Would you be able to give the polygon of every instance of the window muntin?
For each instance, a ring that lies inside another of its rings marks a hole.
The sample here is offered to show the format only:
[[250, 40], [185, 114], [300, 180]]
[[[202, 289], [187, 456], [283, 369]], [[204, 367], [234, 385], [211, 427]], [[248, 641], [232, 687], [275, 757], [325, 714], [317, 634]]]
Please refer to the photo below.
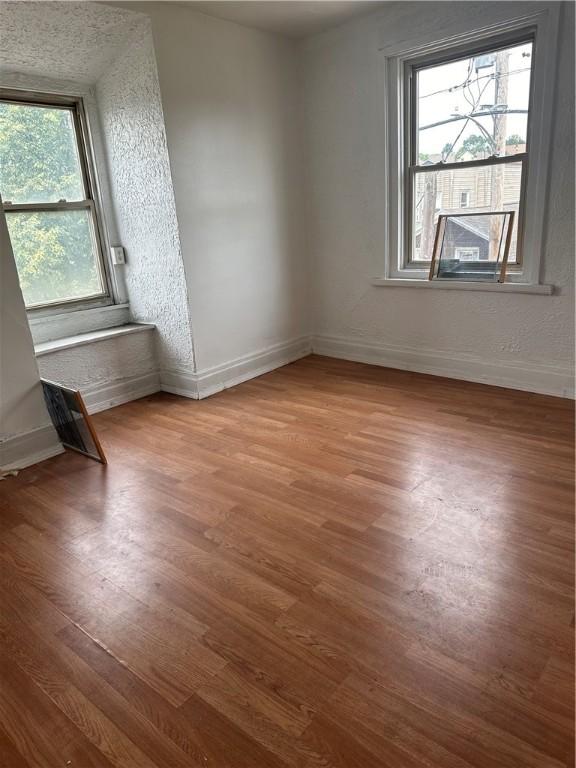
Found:
[[95, 205], [91, 191], [86, 148], [84, 143], [79, 104], [75, 102], [67, 104], [24, 101], [11, 97], [0, 100], [0, 187], [20, 281], [26, 305], [29, 309], [85, 300], [100, 299], [108, 294], [99, 236]]
[[[462, 190], [471, 187], [470, 196], [470, 203], [466, 208], [467, 212], [483, 212], [491, 210], [513, 210], [518, 214], [519, 204], [522, 194], [523, 161], [516, 157], [510, 162], [460, 167], [445, 168], [441, 165], [416, 169], [413, 174], [413, 196], [410, 207], [412, 219], [410, 250], [414, 262], [430, 261], [439, 213], [440, 214], [462, 213], [461, 198]], [[517, 263], [518, 224], [516, 215], [512, 235], [509, 256], [509, 265]], [[499, 208], [492, 205], [493, 191], [496, 184], [502, 187], [502, 191]]]
[[473, 211], [516, 210], [516, 215], [509, 261], [510, 265], [519, 265], [521, 260], [520, 236], [522, 223], [525, 172], [528, 153], [528, 125], [532, 68], [533, 39], [525, 39], [503, 47], [484, 48], [468, 55], [408, 66], [409, 88], [405, 114], [408, 142], [405, 264], [417, 266], [430, 261], [438, 213], [457, 213], [463, 206]]

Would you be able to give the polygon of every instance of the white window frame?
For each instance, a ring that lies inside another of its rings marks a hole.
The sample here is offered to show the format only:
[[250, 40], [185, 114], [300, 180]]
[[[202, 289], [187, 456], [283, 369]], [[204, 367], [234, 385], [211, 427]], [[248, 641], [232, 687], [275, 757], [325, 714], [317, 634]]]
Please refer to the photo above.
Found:
[[[417, 162], [416, 93], [415, 87], [417, 75], [420, 70], [468, 57], [473, 57], [501, 49], [528, 43], [534, 43], [534, 35], [531, 30], [516, 37], [504, 36], [492, 37], [486, 42], [482, 40], [475, 44], [468, 43], [464, 46], [407, 60], [405, 64], [404, 81], [405, 93], [403, 122], [405, 151], [403, 172], [406, 181], [404, 206], [403, 259], [401, 268], [406, 270], [429, 269], [430, 260], [422, 260], [411, 259], [413, 228], [413, 195], [417, 176], [423, 169], [428, 171], [449, 170], [459, 170], [467, 168], [484, 168], [494, 165], [521, 164], [521, 171], [519, 209], [517, 214], [518, 230], [515, 261], [508, 266], [508, 276], [514, 272], [521, 273], [523, 234], [526, 176], [525, 172], [528, 161], [528, 152], [476, 160], [446, 162], [434, 164], [422, 163]], [[526, 148], [530, 146], [530, 118], [532, 99], [532, 80], [530, 88]]]
[[407, 265], [407, 148], [406, 102], [408, 91], [406, 78], [413, 63], [435, 58], [442, 60], [475, 51], [519, 42], [533, 37], [531, 96], [528, 135], [530, 158], [525, 164], [523, 219], [518, 239], [522, 249], [522, 265], [509, 271], [506, 282], [533, 285], [540, 285], [541, 259], [544, 241], [547, 195], [549, 179], [549, 163], [554, 107], [558, 48], [559, 6], [551, 3], [549, 8], [490, 26], [457, 34], [439, 41], [432, 41], [405, 49], [388, 46], [382, 52], [383, 72], [387, 96], [385, 116], [386, 176], [387, 180], [385, 218], [387, 237], [383, 280], [376, 278], [376, 285], [389, 280], [428, 280], [429, 268], [424, 265]]
[[470, 206], [470, 194], [471, 194], [469, 190], [465, 190], [460, 192], [460, 203], [459, 208], [469, 208]]
[[109, 250], [108, 239], [104, 223], [96, 174], [92, 144], [82, 96], [41, 92], [0, 86], [0, 100], [33, 106], [38, 105], [69, 109], [72, 114], [84, 188], [86, 197], [83, 201], [71, 203], [37, 203], [31, 204], [3, 202], [4, 212], [34, 210], [69, 210], [74, 209], [89, 210], [92, 218], [96, 244], [98, 264], [101, 273], [103, 290], [97, 295], [59, 301], [48, 302], [27, 307], [27, 313], [31, 322], [35, 320], [41, 321], [50, 316], [58, 316], [62, 313], [110, 307], [115, 304], [115, 290], [116, 284], [107, 254]]

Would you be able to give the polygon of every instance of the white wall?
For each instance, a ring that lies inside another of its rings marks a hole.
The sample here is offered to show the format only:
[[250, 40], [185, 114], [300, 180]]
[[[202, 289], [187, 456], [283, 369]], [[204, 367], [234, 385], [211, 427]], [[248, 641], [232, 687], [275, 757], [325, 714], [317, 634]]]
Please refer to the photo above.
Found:
[[[152, 391], [161, 385], [198, 398], [306, 354], [309, 349], [307, 311], [308, 268], [305, 251], [301, 89], [298, 53], [293, 43], [164, 3], [129, 3], [122, 9], [91, 3], [0, 3], [0, 15], [13, 34], [5, 40], [0, 62], [0, 84], [83, 95], [87, 102], [110, 243], [123, 243], [128, 256], [124, 274], [132, 319], [156, 324], [157, 356], [152, 333], [117, 337], [43, 354], [39, 359], [42, 375], [81, 389], [89, 406], [99, 408]], [[13, 368], [14, 391], [27, 399], [24, 415], [13, 407], [13, 395], [2, 394], [2, 407], [11, 407], [14, 431], [36, 436], [38, 393], [27, 395], [25, 368], [38, 372], [30, 343], [22, 355], [23, 370]], [[71, 333], [94, 329], [87, 315], [76, 332], [68, 320], [59, 324]], [[155, 55], [161, 62], [162, 95], [168, 128], [166, 132]], [[57, 338], [42, 327], [38, 340]], [[147, 14], [152, 18], [156, 50], [153, 45]]]
[[107, 218], [114, 218], [115, 240], [125, 247], [127, 260], [124, 273], [133, 320], [156, 324], [160, 368], [193, 371], [193, 351], [186, 282], [171, 178], [155, 57], [149, 22], [145, 19], [138, 30], [132, 33], [123, 50], [97, 82], [96, 91], [103, 140], [105, 145], [112, 204]]
[[45, 406], [22, 294], [20, 288], [4, 213], [0, 199], [0, 471], [13, 466], [20, 466], [59, 453], [62, 449], [52, 426]]
[[192, 321], [197, 373], [205, 372], [278, 345], [283, 345], [309, 332], [306, 295], [308, 278], [305, 248], [305, 237], [300, 90], [297, 49], [292, 42], [194, 12], [189, 8], [163, 3], [128, 4], [151, 16], [168, 145]]
[[561, 33], [559, 71], [549, 73], [550, 88], [556, 83], [560, 96], [554, 121], [550, 198], [546, 221], [547, 236], [543, 262], [543, 281], [559, 286], [555, 296], [372, 287], [369, 279], [383, 274], [385, 235], [383, 220], [385, 179], [384, 111], [385, 95], [379, 48], [388, 42], [409, 41], [416, 43], [442, 37], [453, 31], [455, 17], [460, 28], [489, 24], [494, 19], [525, 14], [531, 3], [393, 3], [383, 10], [306, 41], [304, 50], [307, 127], [307, 157], [310, 185], [310, 247], [314, 268], [315, 348], [323, 352], [419, 370], [562, 394], [572, 377], [574, 304], [574, 120], [573, 105], [574, 83], [574, 6], [566, 7]]
[[[456, 17], [462, 28], [526, 11], [527, 3], [399, 3], [299, 44], [197, 13], [174, 3], [123, 3], [122, 12], [102, 5], [96, 15], [92, 3], [38, 3], [27, 17], [27, 45], [20, 59], [16, 36], [0, 65], [22, 67], [17, 79], [49, 75], [55, 65], [59, 77], [76, 76], [86, 87], [95, 83], [107, 156], [112, 205], [107, 218], [112, 237], [127, 247], [126, 277], [134, 319], [157, 324], [160, 356], [155, 358], [150, 331], [41, 357], [42, 372], [79, 386], [96, 407], [156, 388], [160, 368], [164, 388], [200, 397], [306, 354], [312, 332], [315, 348], [326, 353], [560, 394], [567, 388], [573, 354], [573, 7], [567, 8], [562, 27], [559, 74], [550, 73], [551, 88], [558, 79], [559, 97], [555, 121], [543, 280], [559, 287], [556, 296], [542, 296], [372, 287], [369, 279], [383, 272], [385, 233], [383, 225], [384, 194], [383, 85], [378, 48], [388, 40], [419, 40], [419, 35], [441, 36]], [[11, 368], [12, 395], [2, 396], [3, 432], [35, 434], [47, 421], [37, 391], [25, 384], [37, 375], [28, 339], [20, 345], [22, 369]], [[61, 14], [78, 32], [90, 18], [88, 42], [78, 33], [71, 51], [55, 43], [62, 35]], [[74, 73], [81, 46], [90, 66]], [[7, 5], [15, 30], [18, 3]], [[52, 34], [46, 50], [54, 60], [43, 57], [42, 39]], [[108, 52], [105, 59], [96, 55], [99, 45]], [[19, 396], [30, 401], [21, 409], [16, 400]], [[8, 325], [3, 321], [3, 356]]]
[[[127, 120], [135, 123], [131, 141], [119, 148], [125, 155], [114, 178], [116, 191], [123, 181], [129, 189], [118, 205], [123, 233], [130, 230], [131, 218], [140, 217], [136, 253], [146, 262], [156, 253], [166, 255], [162, 248], [146, 250], [149, 235], [155, 246], [162, 242], [154, 225], [164, 234], [169, 228], [166, 210], [156, 211], [146, 196], [140, 195], [136, 206], [130, 186], [136, 173], [126, 182], [124, 171], [128, 162], [137, 160], [138, 183], [148, 171], [148, 181], [155, 182], [154, 192], [172, 204], [172, 221], [175, 214], [165, 146], [161, 110], [152, 52], [141, 66], [142, 50], [151, 51], [149, 24], [144, 16], [91, 3], [0, 3], [2, 28], [11, 32], [3, 37], [0, 58], [0, 82], [2, 86], [49, 93], [62, 93], [83, 97], [95, 155], [98, 184], [106, 212], [105, 223], [112, 242], [118, 242], [118, 227], [107, 173], [94, 86], [97, 80], [115, 83], [103, 91], [107, 105], [113, 113], [115, 96], [123, 101], [114, 114], [114, 137], [121, 137]], [[0, 393], [0, 408], [8, 413], [0, 427], [12, 435], [4, 445], [4, 463], [23, 466], [47, 454], [38, 448], [55, 439], [53, 429], [41, 426], [48, 422], [38, 386], [28, 395], [26, 372], [34, 371], [38, 381], [38, 368], [42, 376], [81, 390], [89, 410], [98, 410], [160, 389], [155, 332], [149, 328], [123, 336], [113, 336], [93, 343], [42, 352], [35, 360], [33, 344], [23, 342], [6, 322], [1, 330], [18, 341], [18, 366], [4, 355], [2, 376], [14, 384], [11, 398], [5, 385]], [[67, 336], [130, 322], [129, 308], [118, 306], [45, 318], [33, 317], [32, 330], [35, 343]], [[152, 320], [157, 320], [162, 350], [164, 337], [173, 340], [159, 315], [176, 306], [174, 280], [165, 293], [170, 298], [156, 304]], [[129, 114], [131, 89], [141, 90], [142, 110], [160, 119], [144, 126]], [[125, 301], [123, 280], [116, 280], [116, 299]], [[178, 244], [177, 228], [165, 237], [172, 249]], [[29, 338], [26, 316], [22, 308], [20, 333]], [[132, 299], [136, 314], [141, 319], [140, 296], [135, 291]], [[168, 189], [159, 184], [158, 167], [168, 175]], [[185, 360], [190, 360], [191, 341], [188, 335], [185, 348]], [[13, 297], [10, 293], [0, 306], [3, 313]], [[184, 285], [182, 262], [178, 250], [181, 280]], [[26, 401], [16, 408], [17, 393]], [[188, 315], [184, 290], [183, 313]]]
[[134, 330], [129, 334], [103, 338], [85, 344], [47, 351], [51, 344], [40, 344], [37, 359], [42, 378], [63, 383], [72, 388], [79, 389], [89, 412], [99, 411], [157, 391], [161, 386], [155, 350], [154, 330], [152, 326], [146, 327], [131, 326]]

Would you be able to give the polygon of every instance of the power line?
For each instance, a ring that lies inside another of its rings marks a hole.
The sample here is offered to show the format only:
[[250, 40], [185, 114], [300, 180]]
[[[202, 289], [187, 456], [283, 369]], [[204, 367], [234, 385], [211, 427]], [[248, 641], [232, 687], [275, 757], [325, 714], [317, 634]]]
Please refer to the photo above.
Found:
[[474, 122], [489, 141], [493, 143], [491, 138], [485, 129], [473, 116], [474, 113], [477, 108], [485, 90], [490, 83], [486, 82], [481, 90], [479, 86], [479, 92], [476, 100], [472, 95], [472, 90], [469, 88], [472, 98], [472, 102], [466, 99], [471, 107], [471, 111], [468, 116], [463, 126], [460, 130], [455, 140], [450, 143], [450, 148], [446, 152], [446, 146], [442, 153], [442, 160], [444, 161], [454, 149], [457, 143], [467, 126], [469, 121]]
[[487, 116], [492, 116], [492, 117], [504, 114], [528, 114], [528, 109], [507, 109], [505, 110], [500, 110], [496, 111], [492, 110], [454, 116], [447, 119], [423, 126], [418, 126], [418, 131], [420, 131], [432, 128], [449, 123], [461, 120], [469, 120], [476, 117]]
[[[476, 83], [484, 79], [494, 79], [494, 75], [493, 73], [489, 75], [484, 75], [471, 80], [467, 79], [464, 83], [430, 93], [422, 96], [418, 96], [419, 101], [438, 94], [452, 92], [462, 89], [471, 84]], [[531, 67], [528, 67], [515, 70], [511, 70], [508, 74], [508, 76], [531, 70]]]

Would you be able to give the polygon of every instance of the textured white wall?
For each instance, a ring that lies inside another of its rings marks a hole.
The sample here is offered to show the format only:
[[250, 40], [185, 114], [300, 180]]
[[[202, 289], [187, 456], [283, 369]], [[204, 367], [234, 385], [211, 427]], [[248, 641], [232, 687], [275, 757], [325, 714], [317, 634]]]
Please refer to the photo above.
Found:
[[168, 155], [153, 43], [148, 21], [144, 21], [119, 56], [98, 81], [96, 89], [102, 131], [108, 162], [108, 172], [118, 236], [127, 253], [125, 276], [132, 316], [135, 320], [153, 323], [157, 326], [161, 368], [193, 371], [193, 352], [186, 284]]
[[53, 352], [38, 357], [38, 364], [42, 377], [54, 381], [63, 383], [70, 387], [81, 390], [84, 395], [88, 391], [101, 387], [121, 383], [128, 379], [145, 376], [157, 372], [154, 351], [154, 332], [140, 332]]
[[[157, 292], [158, 276], [166, 262], [166, 252], [174, 254], [178, 239], [158, 88], [148, 22], [144, 16], [101, 6], [96, 11], [90, 3], [23, 3], [7, 8], [0, 2], [0, 16], [16, 34], [5, 42], [0, 58], [0, 86], [81, 96], [87, 113], [96, 163], [97, 176], [106, 214], [105, 221], [112, 242], [119, 242], [119, 229], [134, 248], [135, 257], [127, 268], [132, 278], [132, 302], [134, 319], [148, 319], [146, 297]], [[179, 305], [174, 300], [174, 283], [164, 290], [164, 300], [152, 301], [151, 316], [158, 324], [159, 332], [120, 337], [43, 356], [37, 359], [42, 376], [82, 390], [85, 395], [109, 387], [139, 393], [142, 377], [157, 378], [159, 352], [173, 348], [179, 341], [169, 324]], [[104, 69], [103, 84], [112, 79], [112, 87], [105, 91], [113, 121], [114, 136], [122, 145], [113, 145], [118, 163], [113, 169], [116, 193], [120, 187], [121, 198], [117, 208], [113, 205], [93, 80]], [[141, 107], [149, 122], [135, 119], [132, 129], [131, 101], [126, 94], [139, 89], [150, 97], [142, 98]], [[151, 195], [135, 195], [134, 184], [144, 182], [146, 176], [157, 186]], [[184, 338], [179, 363], [191, 365], [191, 341], [188, 333]], [[69, 333], [80, 333], [93, 329], [93, 321], [86, 315]], [[177, 249], [172, 261], [180, 265], [180, 286], [184, 284], [181, 257]], [[184, 289], [181, 308], [186, 318], [187, 304]], [[76, 44], [64, 46], [64, 33]], [[162, 200], [160, 211], [154, 203], [156, 194]], [[45, 76], [52, 73], [65, 75], [66, 79]], [[162, 320], [162, 314], [169, 314], [168, 324]], [[36, 369], [36, 362], [30, 349], [31, 363]], [[126, 172], [132, 162], [136, 171]], [[30, 431], [23, 421], [22, 432]], [[11, 71], [17, 65], [22, 71]], [[140, 141], [142, 130], [146, 140]], [[129, 237], [133, 230], [137, 239]], [[170, 360], [169, 351], [163, 358]]]
[[181, 241], [186, 272], [197, 367], [199, 372], [308, 333], [306, 292], [308, 279], [305, 249], [300, 96], [297, 49], [291, 42], [198, 13], [174, 3], [129, 3], [151, 17]]
[[0, 71], [15, 71], [29, 75], [46, 76], [57, 79], [67, 79], [83, 83], [93, 83], [113, 60], [132, 32], [140, 25], [141, 17], [127, 10], [111, 8], [97, 2], [65, 2], [53, 0], [49, 3], [29, 0], [25, 2], [0, 2]]
[[547, 365], [568, 371], [573, 358], [574, 288], [574, 111], [573, 4], [566, 8], [561, 31], [559, 73], [549, 73], [550, 88], [556, 81], [560, 96], [554, 125], [550, 199], [546, 222], [547, 232], [542, 279], [559, 287], [558, 295], [546, 296], [371, 287], [370, 278], [383, 274], [385, 235], [383, 220], [385, 179], [383, 129], [385, 96], [379, 47], [389, 42], [441, 38], [451, 31], [454, 16], [462, 29], [474, 24], [485, 26], [497, 18], [526, 13], [530, 3], [393, 3], [382, 11], [306, 41], [304, 50], [307, 123], [307, 153], [310, 188], [310, 245], [314, 268], [315, 329], [318, 334], [395, 347], [417, 353], [437, 352], [456, 357], [471, 355], [488, 363]]

